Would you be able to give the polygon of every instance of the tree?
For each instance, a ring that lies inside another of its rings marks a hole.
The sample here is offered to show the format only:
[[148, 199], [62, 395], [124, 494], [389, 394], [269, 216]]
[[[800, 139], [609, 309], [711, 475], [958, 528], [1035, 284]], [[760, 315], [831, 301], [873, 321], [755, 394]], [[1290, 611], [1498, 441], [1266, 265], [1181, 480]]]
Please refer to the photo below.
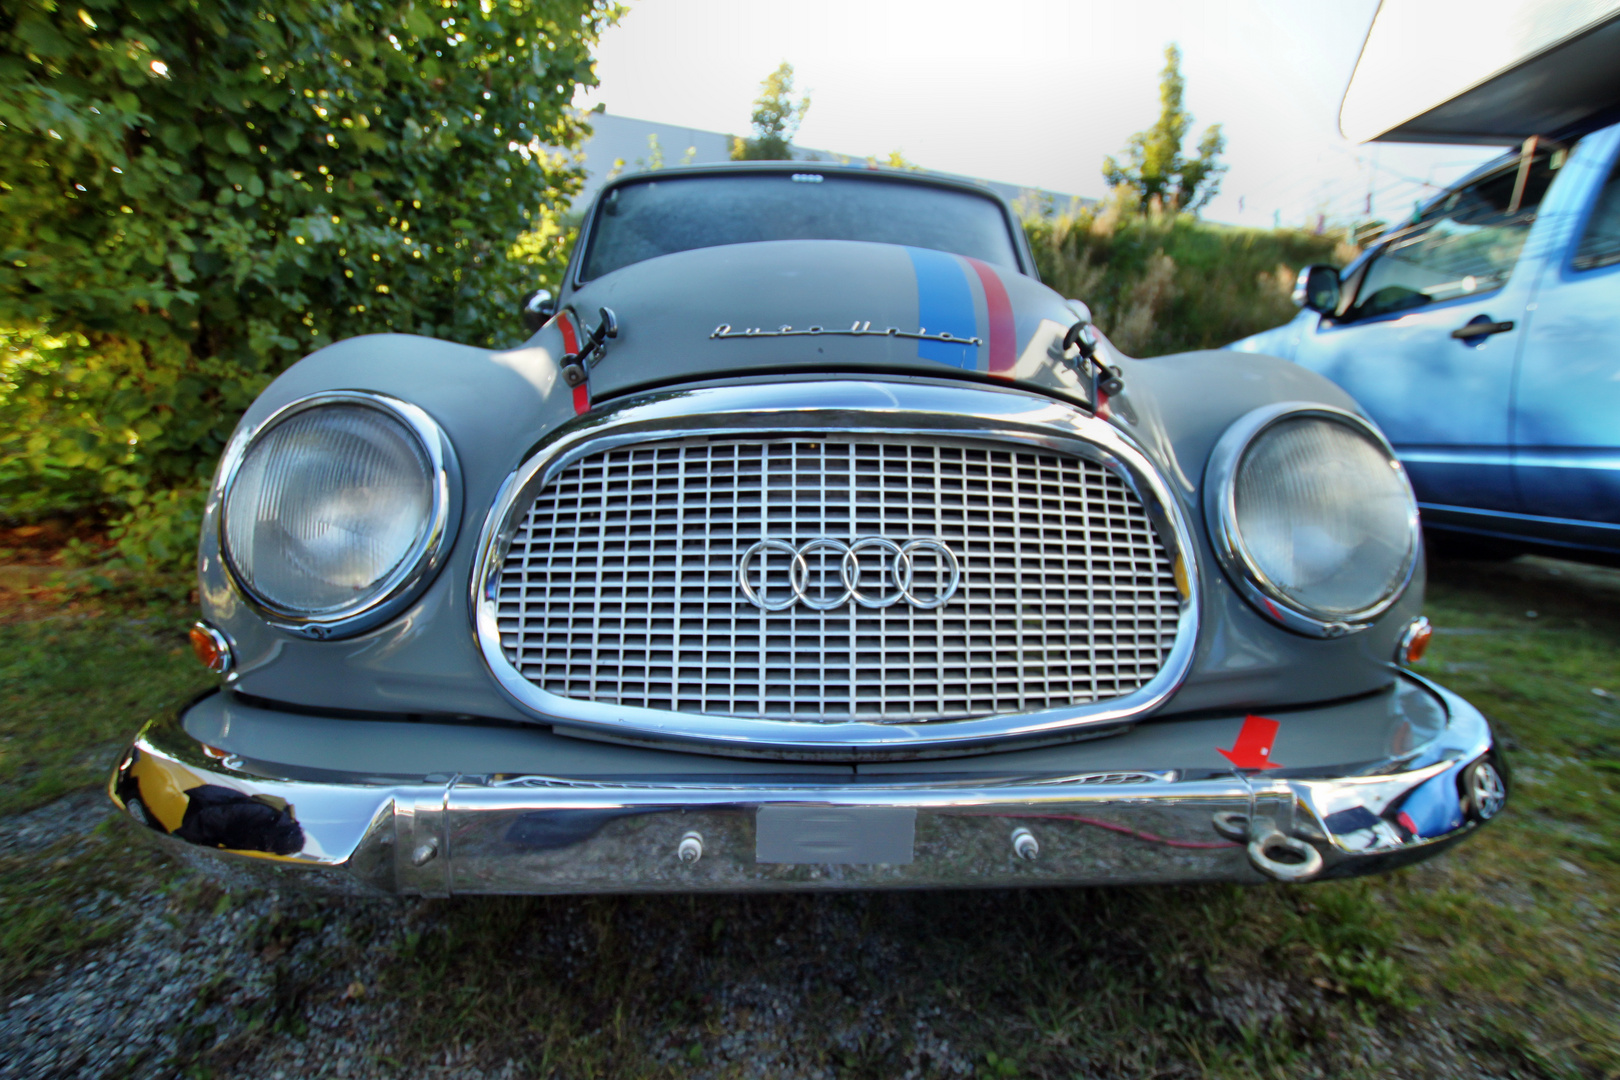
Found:
[[795, 100], [793, 94], [793, 67], [785, 61], [764, 80], [751, 117], [754, 135], [750, 139], [733, 138], [732, 160], [789, 160], [793, 158], [791, 143], [810, 105], [810, 98], [806, 94]]
[[586, 130], [569, 106], [576, 85], [593, 85], [591, 45], [619, 11], [606, 0], [288, 0], [268, 6], [253, 0], [13, 1], [0, 18], [0, 515], [95, 514], [110, 519], [128, 557], [178, 565], [194, 547], [200, 492], [239, 414], [271, 378], [304, 354], [340, 338], [390, 329], [492, 346], [517, 335], [516, 301], [559, 258], [554, 216], [581, 184], [579, 166], [543, 147], [577, 147]]
[[[656, 133], [649, 133], [647, 137], [648, 153], [646, 157], [636, 159], [635, 165], [640, 171], [658, 171], [665, 168], [664, 150]], [[696, 157], [696, 146], [689, 146], [683, 154], [679, 162], [680, 167], [690, 165]], [[615, 169], [609, 174], [609, 179], [623, 171], [623, 159], [615, 159]]]
[[870, 157], [866, 159], [870, 166], [909, 171], [921, 171], [921, 167], [907, 159], [901, 149], [895, 149], [882, 158], [876, 157]]
[[1197, 146], [1197, 156], [1189, 159], [1182, 155], [1182, 144], [1193, 121], [1183, 106], [1184, 80], [1179, 70], [1181, 53], [1173, 43], [1165, 51], [1166, 63], [1160, 82], [1161, 113], [1155, 125], [1130, 137], [1125, 153], [1128, 161], [1122, 166], [1112, 155], [1104, 160], [1103, 175], [1110, 188], [1123, 187], [1134, 193], [1138, 206], [1144, 210], [1156, 205], [1172, 212], [1197, 212], [1218, 194], [1220, 176], [1227, 168], [1217, 161], [1226, 144], [1219, 124], [1209, 126]]

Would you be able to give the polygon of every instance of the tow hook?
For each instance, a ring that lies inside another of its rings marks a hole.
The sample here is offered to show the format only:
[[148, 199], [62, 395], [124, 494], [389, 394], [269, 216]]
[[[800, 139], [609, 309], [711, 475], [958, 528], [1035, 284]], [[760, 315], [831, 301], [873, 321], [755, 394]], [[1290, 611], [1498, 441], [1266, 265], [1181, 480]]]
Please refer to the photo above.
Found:
[[1273, 819], [1267, 816], [1250, 816], [1239, 812], [1219, 812], [1212, 817], [1215, 831], [1226, 838], [1246, 844], [1249, 860], [1256, 869], [1274, 880], [1293, 883], [1309, 881], [1318, 875], [1323, 867], [1323, 859], [1319, 851], [1311, 843], [1286, 835], [1277, 828]]

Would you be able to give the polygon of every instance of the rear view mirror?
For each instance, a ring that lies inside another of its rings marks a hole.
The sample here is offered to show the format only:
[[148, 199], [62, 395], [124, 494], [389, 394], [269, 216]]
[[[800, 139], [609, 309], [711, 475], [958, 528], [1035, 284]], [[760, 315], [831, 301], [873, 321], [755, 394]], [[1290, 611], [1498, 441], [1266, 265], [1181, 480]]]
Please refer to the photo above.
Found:
[[1295, 304], [1304, 308], [1326, 314], [1334, 312], [1340, 303], [1340, 272], [1334, 267], [1319, 264], [1307, 266], [1300, 271], [1291, 297]]
[[531, 333], [537, 331], [555, 314], [556, 304], [550, 292], [544, 289], [539, 289], [525, 296], [521, 304], [522, 317], [525, 326]]

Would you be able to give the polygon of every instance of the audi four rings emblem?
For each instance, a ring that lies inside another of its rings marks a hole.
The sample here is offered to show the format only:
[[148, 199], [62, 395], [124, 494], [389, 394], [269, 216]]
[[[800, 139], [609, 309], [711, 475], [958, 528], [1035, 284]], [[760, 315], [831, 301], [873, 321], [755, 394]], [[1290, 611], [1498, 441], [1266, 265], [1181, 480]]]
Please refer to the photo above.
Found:
[[[955, 595], [961, 581], [961, 566], [956, 554], [944, 543], [936, 539], [912, 539], [901, 545], [882, 537], [864, 537], [848, 543], [825, 536], [795, 546], [781, 539], [766, 539], [753, 544], [744, 552], [737, 568], [737, 582], [748, 602], [767, 612], [784, 611], [797, 602], [817, 611], [833, 610], [852, 600], [862, 607], [874, 609], [888, 608], [903, 599], [920, 610], [939, 610]], [[790, 557], [789, 576], [790, 594], [774, 601], [766, 596], [762, 569], [758, 590], [748, 577], [757, 557], [768, 553], [777, 553]], [[836, 596], [816, 598], [810, 595], [810, 569], [807, 557], [820, 551], [841, 555], [839, 577], [844, 591]], [[913, 557], [932, 552], [948, 573], [948, 582], [931, 597], [919, 597], [913, 592], [914, 578]], [[879, 553], [880, 566], [884, 555], [891, 557], [892, 592], [886, 582], [877, 596], [860, 591], [862, 572], [861, 553]]]

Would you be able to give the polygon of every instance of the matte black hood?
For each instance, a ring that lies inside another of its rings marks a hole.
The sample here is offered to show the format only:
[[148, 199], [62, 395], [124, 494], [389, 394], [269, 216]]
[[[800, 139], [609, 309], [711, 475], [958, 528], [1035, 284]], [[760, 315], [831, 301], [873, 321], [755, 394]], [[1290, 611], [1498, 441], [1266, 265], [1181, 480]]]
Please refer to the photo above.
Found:
[[749, 372], [881, 370], [889, 373], [954, 374], [1008, 381], [1085, 402], [1085, 383], [1063, 356], [1062, 338], [1078, 316], [1058, 294], [1017, 270], [935, 250], [855, 241], [797, 240], [730, 245], [680, 252], [633, 264], [586, 284], [565, 298], [565, 305], [584, 329], [596, 326], [601, 306], [614, 310], [620, 332], [589, 370], [591, 398], [598, 399], [649, 386]]

